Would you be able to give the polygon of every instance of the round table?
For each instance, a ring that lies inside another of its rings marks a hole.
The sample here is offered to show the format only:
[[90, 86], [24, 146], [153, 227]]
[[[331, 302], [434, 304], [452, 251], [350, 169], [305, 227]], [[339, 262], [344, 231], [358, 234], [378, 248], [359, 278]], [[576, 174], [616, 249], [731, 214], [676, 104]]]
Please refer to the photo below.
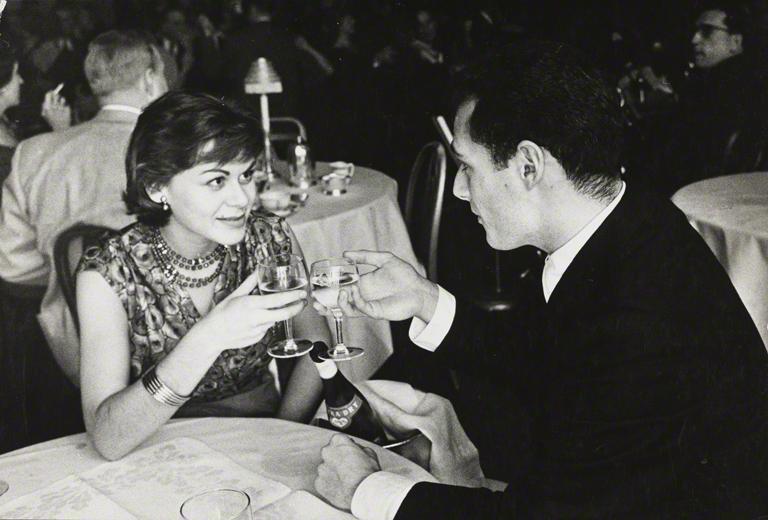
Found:
[[756, 325], [768, 348], [768, 172], [756, 172], [714, 178], [703, 180], [684, 187], [673, 196], [672, 200], [686, 215], [693, 226], [702, 236], [724, 267]]
[[[346, 194], [339, 196], [324, 195], [319, 184], [308, 189], [309, 196], [304, 206], [287, 218], [298, 240], [308, 265], [317, 260], [340, 256], [346, 250], [372, 250], [389, 251], [408, 262], [423, 273], [423, 269], [416, 258], [410, 240], [397, 200], [397, 182], [383, 173], [357, 165]], [[366, 348], [366, 355], [348, 362], [340, 363], [341, 370], [353, 381], [367, 379], [378, 369], [392, 352], [392, 338], [388, 322], [371, 320], [366, 318], [344, 319], [344, 337], [347, 344]], [[316, 170], [318, 177], [330, 172], [330, 167], [325, 163], [317, 163]], [[271, 189], [299, 192], [279, 183]], [[333, 331], [332, 323], [329, 318], [329, 325]]]
[[[74, 435], [27, 447], [0, 457], [0, 478], [8, 482], [10, 490], [0, 498], [0, 518], [8, 518], [11, 512], [26, 508], [38, 513], [24, 517], [70, 518], [178, 518], [178, 507], [185, 498], [205, 489], [233, 487], [247, 490], [254, 502], [254, 518], [311, 519], [353, 519], [350, 515], [332, 508], [314, 496], [314, 481], [322, 447], [326, 445], [333, 432], [312, 426], [274, 419], [216, 418], [171, 420], [138, 449], [119, 461], [107, 462], [96, 453], [85, 434]], [[436, 481], [424, 469], [393, 453], [366, 442], [375, 449], [383, 468], [419, 480]]]

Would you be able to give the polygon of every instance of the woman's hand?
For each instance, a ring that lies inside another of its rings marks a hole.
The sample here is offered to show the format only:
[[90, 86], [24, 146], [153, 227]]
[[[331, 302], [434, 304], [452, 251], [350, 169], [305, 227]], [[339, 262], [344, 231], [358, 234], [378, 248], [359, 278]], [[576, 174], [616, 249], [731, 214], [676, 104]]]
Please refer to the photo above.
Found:
[[64, 83], [58, 85], [55, 89], [48, 91], [45, 95], [41, 111], [41, 115], [49, 124], [54, 131], [62, 130], [71, 127], [71, 109], [66, 100], [60, 93]]
[[244, 280], [240, 286], [211, 310], [209, 314], [189, 331], [189, 334], [202, 335], [206, 344], [219, 350], [245, 347], [259, 341], [276, 322], [289, 319], [301, 312], [306, 304], [307, 291], [299, 290], [263, 295], [255, 295], [251, 294], [257, 284], [256, 271]]

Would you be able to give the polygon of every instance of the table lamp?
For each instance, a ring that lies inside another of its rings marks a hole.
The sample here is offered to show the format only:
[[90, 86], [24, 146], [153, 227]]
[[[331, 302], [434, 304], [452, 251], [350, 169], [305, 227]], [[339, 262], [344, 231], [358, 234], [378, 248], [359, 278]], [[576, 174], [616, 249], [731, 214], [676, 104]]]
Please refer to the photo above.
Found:
[[281, 81], [277, 73], [271, 63], [265, 57], [260, 57], [251, 64], [249, 71], [245, 79], [244, 86], [246, 94], [256, 94], [260, 95], [260, 104], [262, 124], [264, 135], [264, 146], [265, 170], [267, 174], [269, 182], [272, 182], [274, 177], [272, 166], [272, 154], [270, 138], [270, 120], [268, 102], [268, 94], [274, 94], [283, 92]]

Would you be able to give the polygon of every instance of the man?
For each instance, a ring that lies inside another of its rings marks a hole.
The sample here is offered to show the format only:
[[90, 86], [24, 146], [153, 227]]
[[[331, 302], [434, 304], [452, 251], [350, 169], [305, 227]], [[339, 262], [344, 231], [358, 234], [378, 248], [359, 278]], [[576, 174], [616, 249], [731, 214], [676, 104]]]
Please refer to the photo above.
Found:
[[96, 37], [90, 44], [84, 67], [89, 84], [100, 105], [100, 110], [94, 119], [66, 130], [36, 136], [19, 144], [12, 160], [12, 171], [4, 183], [0, 213], [0, 279], [18, 286], [47, 287], [38, 317], [55, 359], [70, 380], [78, 385], [79, 359], [77, 336], [57, 282], [52, 257], [55, 240], [62, 231], [79, 222], [119, 228], [134, 220], [126, 214], [122, 198], [126, 180], [124, 163], [128, 140], [142, 108], [167, 90], [162, 57], [148, 37], [129, 31], [110, 31]]
[[528, 303], [503, 337], [467, 337], [468, 312], [449, 295], [389, 253], [351, 252], [347, 256], [379, 267], [338, 299], [346, 314], [391, 319], [415, 318], [410, 330], [414, 342], [460, 369], [479, 364], [488, 378], [513, 388], [528, 417], [499, 435], [499, 442], [528, 442], [530, 447], [521, 459], [505, 461], [517, 474], [503, 493], [414, 481], [380, 470], [378, 461], [339, 434], [323, 450], [315, 487], [329, 502], [363, 519], [472, 518], [750, 518], [768, 512], [767, 469], [768, 356], [755, 327], [720, 265], [682, 215], [668, 201], [652, 197], [624, 183], [620, 176], [621, 121], [613, 91], [582, 55], [559, 44], [531, 43], [493, 53], [470, 74], [455, 121], [454, 151], [461, 164], [453, 194], [469, 203], [493, 248], [505, 250], [532, 244], [548, 254], [542, 273], [529, 288]]
[[691, 41], [695, 67], [686, 83], [681, 86], [679, 93], [679, 108], [661, 121], [661, 126], [655, 133], [666, 148], [660, 156], [662, 160], [658, 170], [663, 176], [657, 184], [660, 192], [670, 195], [680, 188], [698, 180], [726, 174], [753, 170], [759, 167], [763, 122], [766, 116], [765, 81], [759, 76], [754, 46], [748, 24], [748, 14], [741, 8], [721, 2], [703, 11], [697, 19], [695, 31]]

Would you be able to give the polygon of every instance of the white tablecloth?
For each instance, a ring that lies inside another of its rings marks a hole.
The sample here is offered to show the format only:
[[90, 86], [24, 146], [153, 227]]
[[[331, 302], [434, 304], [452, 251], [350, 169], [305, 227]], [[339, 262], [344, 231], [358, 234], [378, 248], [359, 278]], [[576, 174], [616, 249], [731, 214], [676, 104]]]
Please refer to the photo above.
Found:
[[[404, 221], [397, 202], [397, 182], [380, 172], [357, 166], [346, 194], [336, 197], [323, 194], [319, 185], [308, 189], [309, 197], [304, 207], [287, 219], [298, 239], [308, 265], [317, 260], [340, 256], [344, 251], [357, 249], [389, 251], [410, 263], [423, 272], [416, 259]], [[392, 352], [392, 339], [388, 322], [371, 320], [366, 318], [345, 319], [344, 328], [345, 344], [366, 348], [366, 355], [351, 361], [340, 364], [342, 371], [353, 381], [368, 379]], [[326, 163], [318, 163], [317, 171], [320, 176], [330, 170]], [[329, 319], [330, 330], [335, 331]]]
[[756, 172], [708, 179], [694, 183], [681, 189], [671, 199], [686, 215], [693, 226], [702, 236], [725, 268], [746, 307], [757, 326], [764, 342], [768, 348], [768, 172]]
[[[104, 511], [98, 518], [115, 517], [116, 511], [126, 511], [124, 518], [179, 518], [169, 513], [177, 512], [181, 502], [192, 487], [202, 485], [206, 488], [252, 486], [257, 489], [248, 490], [259, 507], [264, 507], [263, 517], [284, 519], [351, 518], [328, 508], [306, 492], [314, 495], [314, 482], [321, 449], [328, 441], [333, 432], [310, 426], [274, 419], [205, 418], [172, 420], [136, 451], [121, 461], [110, 463], [101, 458], [91, 446], [85, 434], [74, 435], [28, 447], [0, 457], [0, 478], [8, 482], [10, 490], [0, 498], [0, 518], [5, 518], [4, 513], [30, 503], [50, 508], [53, 499], [59, 511], [66, 509], [68, 518], [94, 518], [94, 511]], [[369, 444], [376, 450], [383, 468], [419, 480], [435, 481], [426, 471], [398, 455]], [[168, 488], [162, 494], [152, 487]]]

